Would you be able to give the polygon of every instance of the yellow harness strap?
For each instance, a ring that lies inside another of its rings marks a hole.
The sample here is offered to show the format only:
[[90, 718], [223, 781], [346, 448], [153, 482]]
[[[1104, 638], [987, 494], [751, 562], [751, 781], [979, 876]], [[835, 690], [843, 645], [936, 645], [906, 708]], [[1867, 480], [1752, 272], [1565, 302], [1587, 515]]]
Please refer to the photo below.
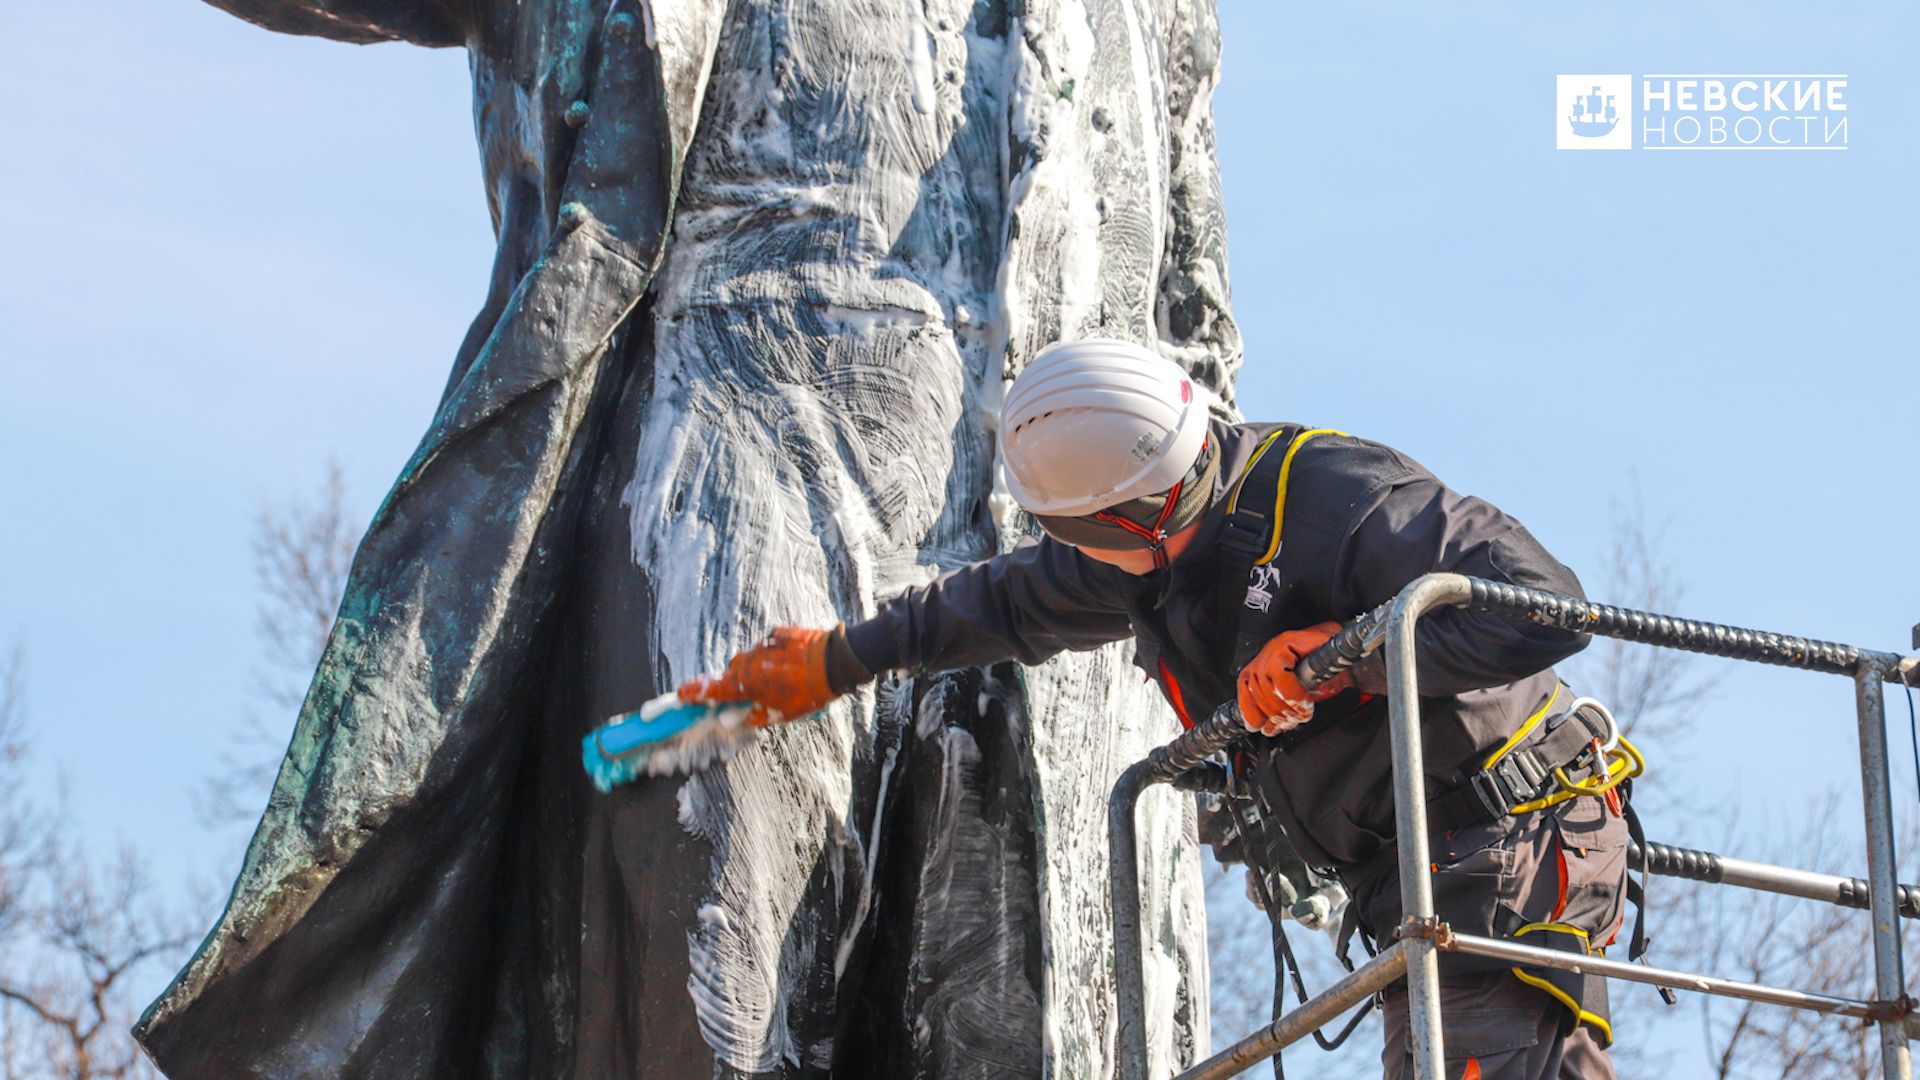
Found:
[[[1531, 974], [1518, 967], [1511, 967], [1510, 972], [1523, 983], [1546, 992], [1572, 1013], [1578, 1022], [1590, 1024], [1600, 1029], [1609, 1045], [1613, 1040], [1613, 1033], [1609, 1020], [1583, 1008], [1571, 995], [1548, 980]], [[1512, 935], [1516, 940], [1530, 933], [1540, 931], [1570, 935], [1579, 939], [1581, 951], [1591, 955], [1604, 955], [1604, 949], [1593, 948], [1585, 931], [1571, 924], [1555, 922], [1525, 924]]]
[[[1311, 438], [1322, 435], [1346, 436], [1348, 433], [1328, 428], [1301, 430], [1287, 447], [1278, 476], [1272, 514], [1273, 527], [1267, 550], [1255, 560], [1254, 565], [1262, 566], [1270, 564], [1279, 553], [1291, 467], [1296, 454]], [[1283, 429], [1271, 433], [1261, 444], [1242, 470], [1227, 508], [1229, 516], [1236, 511], [1242, 488], [1247, 477], [1283, 433]]]

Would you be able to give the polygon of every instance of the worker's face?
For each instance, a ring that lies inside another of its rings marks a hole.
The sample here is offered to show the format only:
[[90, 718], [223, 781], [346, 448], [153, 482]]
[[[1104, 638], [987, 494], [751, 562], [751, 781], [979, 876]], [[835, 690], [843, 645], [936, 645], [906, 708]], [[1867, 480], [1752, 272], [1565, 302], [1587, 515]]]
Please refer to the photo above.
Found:
[[[1155, 570], [1151, 551], [1142, 549], [1104, 549], [1079, 545], [1078, 550], [1083, 554], [1099, 562], [1115, 567], [1130, 575], [1143, 576]], [[1190, 546], [1199, 529], [1198, 521], [1170, 537], [1164, 546], [1170, 561], [1177, 561]]]

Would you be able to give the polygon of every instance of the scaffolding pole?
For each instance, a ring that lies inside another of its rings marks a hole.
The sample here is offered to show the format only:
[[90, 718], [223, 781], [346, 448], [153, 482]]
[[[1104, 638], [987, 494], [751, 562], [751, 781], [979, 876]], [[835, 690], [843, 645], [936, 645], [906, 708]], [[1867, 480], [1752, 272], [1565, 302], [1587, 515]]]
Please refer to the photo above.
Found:
[[1876, 999], [1890, 1006], [1898, 1005], [1898, 1014], [1878, 1020], [1884, 1078], [1888, 1080], [1912, 1080], [1909, 1046], [1901, 1020], [1909, 1010], [1904, 988], [1898, 920], [1896, 851], [1891, 801], [1882, 682], [1893, 670], [1877, 656], [1864, 656], [1855, 673], [1868, 870], [1869, 900], [1872, 921]]
[[1180, 1074], [1175, 1080], [1221, 1080], [1238, 1074], [1328, 1024], [1347, 1009], [1374, 995], [1401, 977], [1407, 969], [1407, 941], [1395, 943], [1303, 1005], [1275, 1019], [1271, 1024]]
[[[1415, 926], [1434, 922], [1416, 661], [1418, 621], [1429, 609], [1440, 604], [1461, 605], [1469, 598], [1468, 579], [1457, 575], [1426, 575], [1405, 588], [1394, 601], [1386, 633], [1387, 689], [1395, 798], [1395, 813], [1401, 909]], [[1424, 935], [1406, 939], [1410, 944], [1407, 979], [1409, 1040], [1415, 1080], [1443, 1080], [1444, 1042], [1442, 1031], [1438, 959], [1433, 939]]]
[[[1436, 952], [1453, 951], [1506, 959], [1520, 965], [1563, 969], [1870, 1020], [1877, 1024], [1886, 1080], [1913, 1080], [1908, 1040], [1920, 1034], [1904, 985], [1898, 919], [1920, 917], [1920, 889], [1898, 884], [1882, 684], [1920, 682], [1920, 658], [1595, 604], [1579, 598], [1450, 574], [1429, 574], [1409, 584], [1391, 602], [1363, 615], [1298, 664], [1295, 673], [1310, 690], [1385, 645], [1394, 784], [1400, 884], [1406, 921], [1391, 949], [1296, 1010], [1182, 1074], [1180, 1080], [1213, 1080], [1234, 1074], [1318, 1028], [1350, 1005], [1404, 974], [1408, 987], [1410, 1038], [1416, 1080], [1441, 1080], [1444, 1049]], [[1793, 895], [1871, 912], [1876, 997], [1862, 1001], [1637, 965], [1455, 933], [1434, 917], [1421, 752], [1416, 657], [1418, 621], [1428, 610], [1451, 605], [1571, 631], [1747, 661], [1849, 676], [1855, 684], [1868, 867], [1865, 881], [1651, 843], [1631, 847], [1630, 861], [1649, 872]], [[1109, 802], [1120, 1073], [1127, 1080], [1145, 1076], [1144, 988], [1134, 813], [1139, 795], [1152, 784], [1169, 783], [1195, 790], [1220, 790], [1225, 774], [1205, 760], [1248, 735], [1237, 708], [1230, 702], [1205, 721], [1124, 771]]]
[[[1633, 842], [1629, 844], [1628, 867], [1655, 875], [1737, 887], [1824, 902], [1836, 906], [1864, 910], [1870, 909], [1869, 886], [1866, 880], [1758, 862], [1650, 841], [1644, 846]], [[1898, 911], [1902, 918], [1920, 919], [1920, 887], [1903, 883], [1898, 886]]]
[[1557, 969], [1645, 984], [1797, 1008], [1832, 1015], [1889, 1022], [1897, 1029], [1902, 1026], [1896, 1008], [1874, 1002], [1774, 987], [1579, 954], [1472, 935], [1447, 933], [1436, 943], [1439, 950], [1488, 957], [1519, 966]]

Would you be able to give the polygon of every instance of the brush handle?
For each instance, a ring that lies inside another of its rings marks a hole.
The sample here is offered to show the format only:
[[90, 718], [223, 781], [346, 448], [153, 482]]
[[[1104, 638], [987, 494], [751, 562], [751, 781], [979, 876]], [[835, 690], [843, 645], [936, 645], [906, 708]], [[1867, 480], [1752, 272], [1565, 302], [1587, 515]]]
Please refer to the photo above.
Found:
[[602, 757], [613, 758], [672, 737], [715, 714], [715, 708], [709, 705], [684, 703], [672, 706], [650, 718], [637, 711], [614, 718], [596, 730], [590, 737], [596, 750]]

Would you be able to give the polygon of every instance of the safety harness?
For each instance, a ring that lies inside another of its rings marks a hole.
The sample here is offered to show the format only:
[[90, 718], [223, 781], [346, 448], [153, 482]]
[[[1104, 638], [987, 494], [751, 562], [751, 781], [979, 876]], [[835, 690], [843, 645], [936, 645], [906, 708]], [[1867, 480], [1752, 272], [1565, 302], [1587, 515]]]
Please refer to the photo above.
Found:
[[[1216, 625], [1234, 628], [1236, 672], [1245, 666], [1265, 643], [1242, 613], [1248, 610], [1265, 611], [1271, 605], [1275, 580], [1270, 568], [1281, 551], [1287, 490], [1294, 458], [1310, 439], [1323, 435], [1346, 435], [1331, 428], [1305, 429], [1282, 427], [1269, 434], [1259, 445], [1231, 489], [1225, 520], [1216, 543], [1223, 582], [1247, 581], [1244, 597], [1230, 587], [1216, 589]], [[1282, 442], [1290, 430], [1297, 432]], [[1283, 452], [1273, 452], [1283, 444]]]
[[[1463, 783], [1427, 802], [1430, 827], [1443, 833], [1547, 808], [1580, 796], [1603, 797], [1616, 817], [1625, 813], [1624, 801], [1618, 791], [1621, 785], [1644, 770], [1644, 757], [1620, 734], [1610, 712], [1592, 698], [1579, 698], [1557, 715], [1552, 712], [1565, 687], [1560, 684], [1541, 707]], [[1605, 727], [1597, 733], [1590, 724], [1567, 722], [1584, 718], [1604, 720]], [[1531, 744], [1521, 745], [1546, 721], [1549, 730]], [[1587, 773], [1588, 780], [1572, 779], [1578, 773]]]
[[[1565, 687], [1561, 684], [1518, 730], [1458, 784], [1428, 799], [1429, 828], [1442, 834], [1550, 808], [1580, 796], [1600, 797], [1614, 815], [1625, 818], [1630, 836], [1638, 843], [1644, 835], [1628, 798], [1632, 778], [1644, 771], [1644, 758], [1621, 733], [1608, 710], [1592, 698], [1579, 698], [1555, 712]], [[1295, 456], [1313, 437], [1346, 433], [1324, 428], [1281, 427], [1265, 438], [1232, 486], [1225, 521], [1216, 544], [1222, 582], [1246, 581], [1244, 595], [1230, 585], [1216, 590], [1216, 625], [1234, 628], [1236, 672], [1250, 661], [1266, 643], [1249, 611], [1267, 611], [1281, 582], [1273, 564], [1282, 550], [1287, 490]], [[1568, 1009], [1571, 1024], [1588, 1023], [1607, 1044], [1612, 1040], [1604, 980], [1551, 969], [1537, 973], [1513, 967], [1514, 977], [1551, 995]], [[1609, 944], [1589, 942], [1586, 930], [1562, 921], [1529, 922], [1502, 905], [1495, 914], [1495, 933], [1552, 948], [1597, 955]], [[1646, 950], [1644, 883], [1628, 880], [1627, 899], [1637, 907], [1628, 960], [1638, 960]], [[1236, 798], [1255, 802], [1254, 822], [1240, 825], [1263, 833], [1279, 831], [1256, 785], [1236, 783]], [[1348, 944], [1359, 927], [1357, 890], [1339, 934], [1338, 955], [1349, 971]], [[1358, 884], [1390, 870], [1398, 857], [1391, 847], [1352, 877]], [[1278, 952], [1290, 957], [1278, 911], [1270, 909]], [[1271, 849], [1278, 837], [1249, 836], [1248, 855]], [[1252, 867], [1263, 897], [1271, 891], [1265, 867]], [[1244, 776], [1248, 763], [1242, 758], [1230, 763], [1232, 774]], [[1567, 870], [1563, 851], [1557, 853], [1563, 885]]]

